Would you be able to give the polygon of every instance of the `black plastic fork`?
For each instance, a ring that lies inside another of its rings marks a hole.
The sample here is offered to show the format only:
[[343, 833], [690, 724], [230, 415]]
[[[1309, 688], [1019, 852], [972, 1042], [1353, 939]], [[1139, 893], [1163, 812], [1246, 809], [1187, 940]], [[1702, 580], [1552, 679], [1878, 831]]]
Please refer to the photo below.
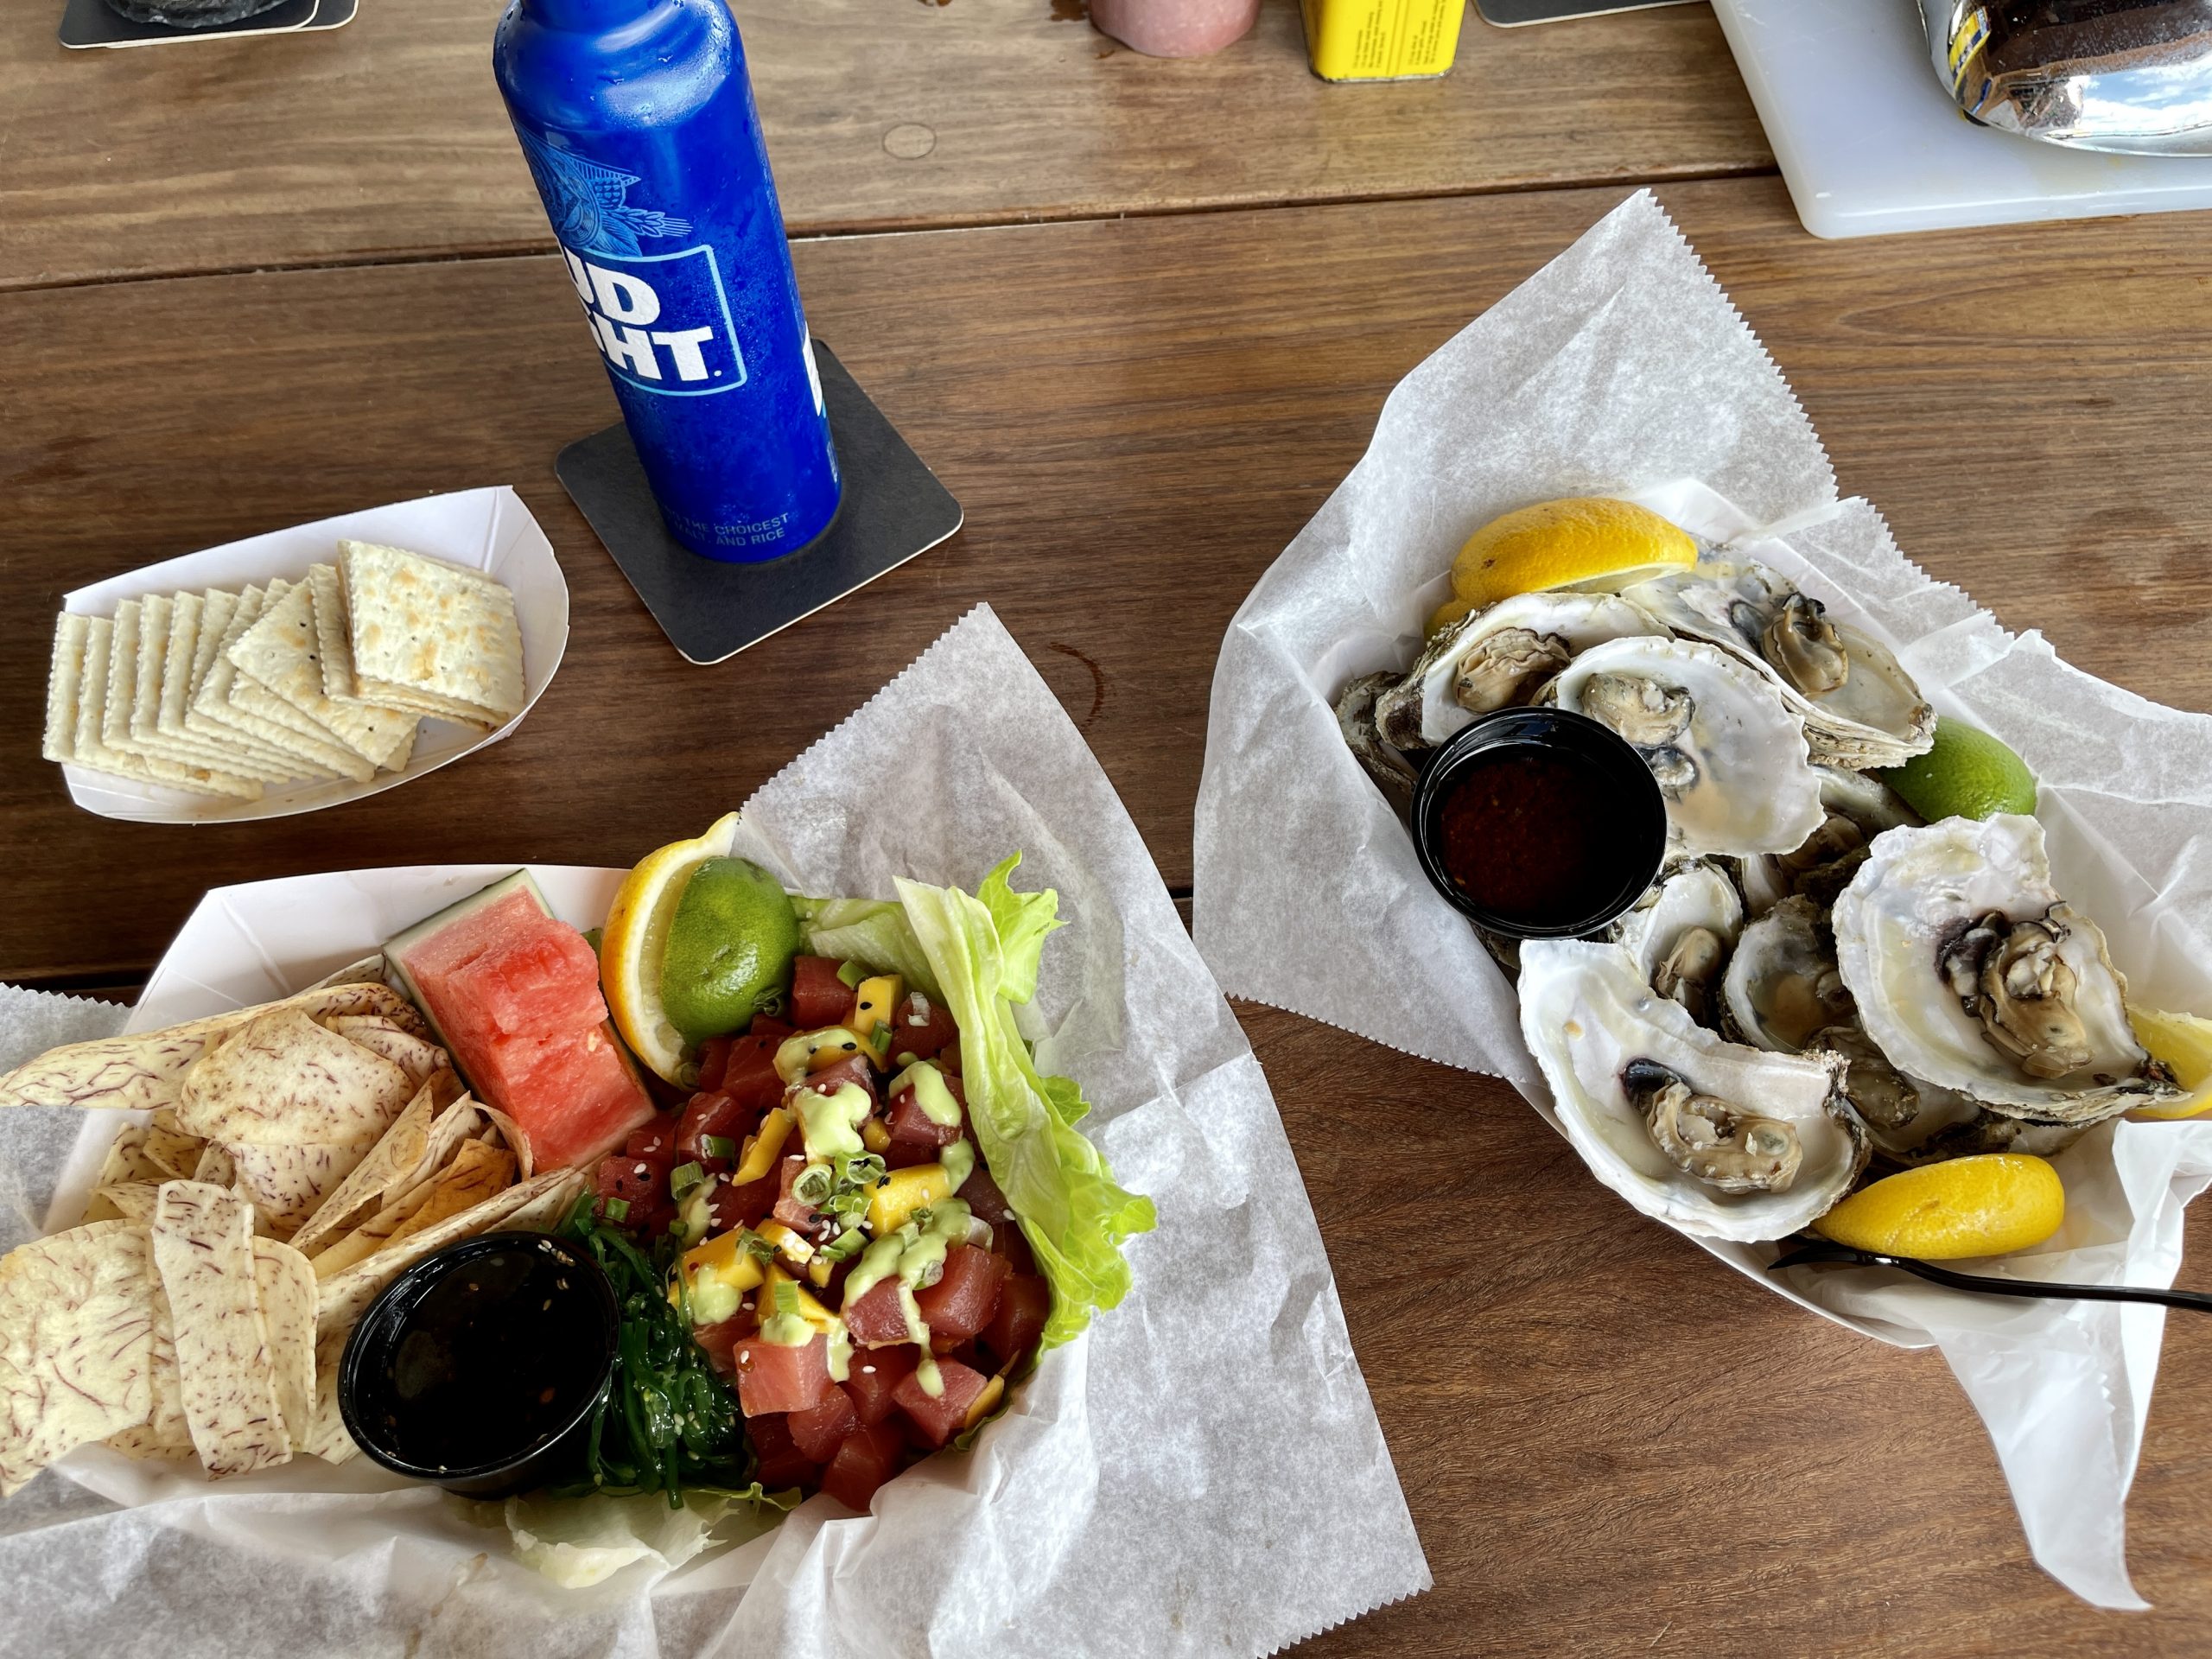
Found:
[[1815, 1239], [1804, 1242], [1769, 1265], [1770, 1273], [1796, 1267], [1829, 1265], [1883, 1266], [1898, 1269], [1940, 1285], [1962, 1290], [2033, 1299], [2074, 1300], [2148, 1303], [2212, 1313], [2212, 1294], [2124, 1286], [2077, 1285], [2017, 1280], [1961, 1273], [1923, 1261], [1876, 1253], [1825, 1240]]

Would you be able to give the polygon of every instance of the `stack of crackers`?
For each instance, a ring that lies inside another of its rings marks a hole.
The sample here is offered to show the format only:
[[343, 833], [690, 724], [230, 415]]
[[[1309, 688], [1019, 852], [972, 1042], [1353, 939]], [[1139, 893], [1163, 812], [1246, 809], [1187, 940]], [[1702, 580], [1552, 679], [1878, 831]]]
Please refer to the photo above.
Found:
[[379, 770], [404, 771], [423, 718], [442, 719], [490, 732], [520, 713], [526, 698], [519, 629], [510, 591], [487, 575], [397, 548], [340, 540], [336, 563], [312, 566], [304, 581], [130, 599], [108, 618], [64, 613], [56, 619], [43, 753], [48, 760], [197, 793], [257, 802], [267, 786], [303, 779], [369, 782]]
[[587, 1179], [571, 1169], [534, 1173], [527, 1136], [500, 1114], [467, 1096], [417, 1011], [364, 966], [295, 996], [166, 1029], [58, 1048], [0, 1078], [0, 1109], [27, 1103], [151, 1112], [149, 1121], [123, 1125], [105, 1159], [82, 1224], [0, 1256], [0, 1497], [74, 1446], [102, 1440], [136, 1458], [197, 1459], [211, 1476], [241, 1474], [309, 1454], [338, 1463], [354, 1454], [336, 1396], [346, 1338], [375, 1296], [410, 1264], [456, 1240], [505, 1227], [545, 1230], [568, 1214]]

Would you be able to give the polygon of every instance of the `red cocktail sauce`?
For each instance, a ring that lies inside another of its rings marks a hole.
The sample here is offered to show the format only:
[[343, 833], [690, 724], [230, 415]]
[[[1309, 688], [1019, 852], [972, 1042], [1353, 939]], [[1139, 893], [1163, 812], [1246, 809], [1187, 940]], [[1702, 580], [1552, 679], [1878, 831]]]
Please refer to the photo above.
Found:
[[1440, 854], [1446, 873], [1470, 899], [1503, 921], [1530, 927], [1568, 926], [1599, 915], [1618, 899], [1624, 886], [1635, 877], [1618, 820], [1621, 805], [1618, 789], [1600, 767], [1574, 753], [1522, 743], [1491, 750], [1472, 757], [1450, 787], [1439, 812]]

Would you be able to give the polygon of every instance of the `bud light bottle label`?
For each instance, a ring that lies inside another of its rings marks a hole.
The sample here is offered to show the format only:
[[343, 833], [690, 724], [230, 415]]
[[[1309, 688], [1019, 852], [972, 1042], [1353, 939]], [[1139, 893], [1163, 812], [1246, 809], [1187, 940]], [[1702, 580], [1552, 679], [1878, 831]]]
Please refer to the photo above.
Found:
[[823, 397], [735, 25], [722, 0], [512, 0], [496, 35], [494, 65], [525, 157], [559, 243], [568, 279], [612, 381], [640, 461], [672, 535], [692, 551], [720, 560], [776, 558], [811, 541], [835, 516], [841, 489]]

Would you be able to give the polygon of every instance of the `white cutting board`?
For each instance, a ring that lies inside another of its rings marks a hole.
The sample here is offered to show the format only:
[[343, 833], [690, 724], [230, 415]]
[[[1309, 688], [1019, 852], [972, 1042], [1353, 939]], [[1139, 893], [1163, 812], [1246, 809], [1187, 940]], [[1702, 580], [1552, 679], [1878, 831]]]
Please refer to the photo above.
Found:
[[1712, 0], [1802, 222], [1816, 237], [1847, 238], [1938, 228], [2212, 207], [2212, 157], [2131, 156], [2071, 149], [1972, 124], [1959, 112], [1935, 77], [1921, 16], [1914, 0]]

